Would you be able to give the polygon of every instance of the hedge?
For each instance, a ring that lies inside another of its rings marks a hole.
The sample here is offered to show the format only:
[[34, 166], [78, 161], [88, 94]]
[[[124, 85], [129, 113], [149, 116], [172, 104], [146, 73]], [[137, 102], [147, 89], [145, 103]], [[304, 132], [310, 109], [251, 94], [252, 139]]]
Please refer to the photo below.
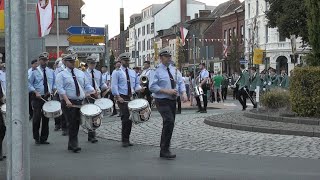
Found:
[[262, 94], [261, 99], [261, 103], [263, 106], [264, 107], [268, 109], [274, 109], [289, 108], [290, 106], [290, 101], [289, 103], [290, 97], [290, 95], [288, 91], [284, 89], [278, 88], [274, 88], [276, 89], [271, 89], [271, 90], [267, 92]]
[[320, 67], [299, 67], [294, 69], [293, 74], [290, 79], [290, 95], [292, 110], [301, 116], [310, 117], [320, 117]]

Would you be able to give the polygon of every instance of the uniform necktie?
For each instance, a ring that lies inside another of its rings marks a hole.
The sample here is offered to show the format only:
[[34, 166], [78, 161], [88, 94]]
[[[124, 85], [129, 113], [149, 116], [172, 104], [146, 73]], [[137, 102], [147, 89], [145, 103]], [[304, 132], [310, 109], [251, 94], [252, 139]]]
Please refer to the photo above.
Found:
[[79, 84], [78, 83], [75, 75], [73, 69], [71, 69], [72, 76], [75, 84], [76, 90], [76, 95], [79, 96], [80, 96], [80, 91]]
[[127, 82], [128, 92], [129, 97], [130, 96], [132, 92], [131, 91], [131, 86], [130, 79], [128, 71], [128, 68], [126, 68], [125, 72], [126, 71]]
[[170, 71], [169, 67], [167, 67], [167, 70], [170, 78], [171, 88], [174, 89], [175, 87], [175, 85], [173, 77]]
[[44, 93], [47, 94], [48, 92], [48, 85], [46, 73], [46, 69], [44, 67], [43, 71], [44, 77], [43, 83], [44, 87]]
[[91, 71], [92, 77], [92, 85], [95, 90], [96, 88], [95, 80], [94, 77], [95, 79], [94, 74], [94, 70]]

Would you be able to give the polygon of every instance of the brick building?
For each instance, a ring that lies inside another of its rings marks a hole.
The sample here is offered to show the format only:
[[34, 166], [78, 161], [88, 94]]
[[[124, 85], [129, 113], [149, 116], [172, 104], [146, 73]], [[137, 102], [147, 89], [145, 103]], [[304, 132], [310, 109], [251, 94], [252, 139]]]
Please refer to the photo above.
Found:
[[[117, 35], [109, 39], [109, 47], [110, 51], [112, 51], [114, 56], [117, 58], [121, 53], [120, 48], [120, 34]], [[128, 29], [124, 31], [124, 36], [126, 44], [125, 51], [125, 52], [129, 52], [128, 40], [129, 36], [129, 31]]]

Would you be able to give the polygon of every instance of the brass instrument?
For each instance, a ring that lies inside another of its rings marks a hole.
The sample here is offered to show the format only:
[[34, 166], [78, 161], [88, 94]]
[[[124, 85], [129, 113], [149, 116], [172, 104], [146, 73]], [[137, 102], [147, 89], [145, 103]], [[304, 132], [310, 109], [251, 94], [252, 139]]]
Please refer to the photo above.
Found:
[[146, 86], [148, 85], [149, 81], [149, 80], [148, 76], [144, 75], [143, 74], [140, 78], [140, 81], [141, 85]]

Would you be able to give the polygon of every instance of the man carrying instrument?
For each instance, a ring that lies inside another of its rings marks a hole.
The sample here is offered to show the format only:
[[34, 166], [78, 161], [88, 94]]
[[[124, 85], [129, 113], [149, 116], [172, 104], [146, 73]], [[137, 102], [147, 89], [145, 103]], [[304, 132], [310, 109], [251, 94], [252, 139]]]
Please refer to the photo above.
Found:
[[203, 113], [207, 113], [207, 90], [208, 90], [207, 86], [207, 82], [209, 78], [209, 72], [206, 70], [205, 63], [200, 63], [199, 66], [200, 71], [199, 76], [199, 80], [197, 80], [201, 83], [199, 83], [199, 87], [201, 87], [203, 91], [203, 95], [201, 96], [203, 97], [204, 107], [202, 108], [201, 102], [200, 100], [200, 96], [197, 96], [196, 98], [198, 107], [198, 111], [197, 112]]
[[151, 71], [153, 71], [150, 67], [150, 61], [144, 61], [144, 67], [142, 72], [140, 76], [140, 83], [142, 87], [145, 87], [145, 89], [143, 93], [140, 93], [140, 98], [145, 98], [146, 96], [146, 100], [150, 103], [149, 104], [151, 108], [152, 97], [151, 99], [151, 94], [152, 94], [149, 89], [149, 85], [150, 75]]
[[281, 70], [281, 75], [278, 77], [279, 81], [279, 87], [286, 89], [290, 88], [289, 87], [289, 79], [287, 73], [286, 75], [286, 70], [284, 69]]
[[171, 53], [169, 48], [163, 48], [159, 53], [160, 58], [161, 62], [158, 67], [155, 71], [151, 78], [150, 83], [150, 89], [153, 94], [157, 108], [162, 117], [163, 121], [163, 126], [160, 145], [161, 150], [160, 151], [160, 158], [172, 159], [176, 157], [176, 155], [170, 152], [169, 147], [170, 149], [170, 144], [174, 127], [176, 111], [176, 99], [179, 94], [182, 94], [182, 98], [183, 102], [187, 102], [187, 97], [186, 92], [185, 85], [182, 78], [181, 73], [178, 73], [177, 69], [173, 67], [170, 63], [171, 57]]
[[279, 82], [278, 75], [276, 74], [276, 70], [272, 68], [268, 71], [270, 72], [268, 85], [270, 86], [270, 89], [273, 89], [278, 86]]
[[[249, 70], [251, 70], [251, 77], [249, 79], [250, 83], [249, 94], [251, 97], [252, 100], [253, 98], [253, 97], [256, 91], [258, 85], [259, 87], [260, 85], [260, 78], [257, 72], [256, 71], [256, 67], [253, 67]], [[257, 109], [257, 104], [255, 103], [253, 103], [255, 109], [256, 107]]]
[[[36, 70], [38, 66], [38, 59], [35, 59], [31, 61], [31, 66], [28, 70], [28, 77], [31, 76], [33, 70]], [[32, 98], [33, 94], [34, 96], [33, 92], [29, 92], [29, 120], [31, 120], [33, 116], [33, 110], [31, 102]]]
[[[45, 117], [42, 111], [42, 108], [44, 104], [50, 97], [55, 88], [55, 75], [53, 70], [47, 67], [48, 61], [48, 53], [44, 51], [39, 57], [39, 65], [36, 70], [32, 71], [32, 72], [28, 79], [29, 83], [29, 92], [32, 92], [36, 95], [32, 98], [33, 114], [33, 137], [36, 144], [51, 144], [47, 141], [49, 133], [49, 118]], [[39, 136], [40, 123], [41, 125], [41, 133]]]
[[[7, 156], [3, 156], [2, 147], [3, 140], [5, 136], [6, 131], [5, 120], [1, 111], [0, 112], [0, 161], [2, 161]], [[2, 71], [4, 70], [0, 70], [0, 102], [0, 106], [4, 104], [5, 103], [6, 89], [6, 76], [5, 72]], [[4, 65], [3, 63], [2, 67], [2, 69]]]
[[[102, 73], [98, 70], [95, 69], [97, 64], [96, 60], [97, 59], [90, 56], [86, 59], [88, 66], [88, 67], [85, 73], [87, 77], [90, 81], [91, 82], [91, 86], [97, 91], [97, 95], [96, 96], [92, 95], [91, 96], [88, 100], [87, 98], [87, 103], [94, 103], [95, 99], [99, 98], [99, 94], [102, 92], [106, 91], [108, 87], [107, 86], [102, 80]], [[96, 138], [96, 134], [95, 130], [88, 130], [88, 141], [92, 142], [90, 143], [95, 143], [99, 141]]]
[[96, 96], [96, 92], [91, 85], [90, 81], [87, 77], [84, 72], [75, 67], [76, 54], [70, 54], [63, 58], [66, 64], [66, 69], [57, 75], [56, 83], [59, 94], [62, 98], [61, 104], [63, 113], [68, 123], [68, 131], [69, 135], [68, 150], [72, 151], [75, 153], [82, 151], [78, 144], [78, 133], [81, 120], [80, 117], [80, 110], [79, 106], [83, 105], [83, 100], [85, 99], [86, 95], [95, 94]]
[[128, 101], [130, 101], [135, 91], [139, 91], [143, 92], [144, 88], [141, 88], [139, 79], [135, 71], [129, 68], [130, 57], [128, 53], [123, 53], [119, 55], [119, 59], [122, 61], [122, 66], [118, 69], [113, 71], [111, 81], [112, 94], [114, 95], [120, 109], [120, 112], [122, 124], [122, 146], [124, 147], [133, 146], [130, 142], [130, 135], [132, 126], [132, 122], [133, 121], [129, 120], [130, 115], [128, 107]]
[[248, 96], [249, 79], [249, 75], [245, 68], [245, 67], [242, 63], [240, 66], [241, 75], [240, 73], [240, 78], [237, 84], [239, 84], [238, 93], [238, 99], [241, 104], [243, 108], [242, 110], [245, 111], [247, 107], [246, 102], [246, 100]]
[[114, 98], [111, 92], [111, 76], [109, 72], [108, 73], [108, 68], [107, 66], [103, 66], [101, 69], [102, 75], [102, 80], [107, 86], [108, 87], [107, 90], [102, 93], [102, 97], [111, 99], [113, 102], [113, 112], [111, 116], [113, 116], [117, 114], [116, 105], [115, 100], [114, 102]]

